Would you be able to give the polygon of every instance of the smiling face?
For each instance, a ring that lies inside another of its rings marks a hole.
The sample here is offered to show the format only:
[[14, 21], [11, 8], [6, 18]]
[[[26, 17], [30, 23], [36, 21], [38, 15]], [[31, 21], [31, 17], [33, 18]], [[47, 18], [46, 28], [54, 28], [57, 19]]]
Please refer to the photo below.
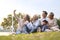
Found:
[[51, 19], [55, 18], [54, 17], [54, 14], [51, 12], [48, 17]]
[[48, 21], [47, 20], [43, 20], [42, 25], [44, 25], [48, 24]]
[[47, 17], [47, 12], [45, 11], [42, 12], [42, 17], [45, 18]]
[[38, 18], [37, 14], [36, 16], [35, 14], [33, 17], [33, 20], [37, 20]]
[[43, 12], [42, 15], [43, 18], [46, 18], [47, 15]]
[[26, 21], [26, 20], [29, 21], [30, 21], [30, 16], [28, 15], [26, 15], [22, 18]]
[[46, 25], [46, 23], [44, 22], [42, 22], [42, 25]]

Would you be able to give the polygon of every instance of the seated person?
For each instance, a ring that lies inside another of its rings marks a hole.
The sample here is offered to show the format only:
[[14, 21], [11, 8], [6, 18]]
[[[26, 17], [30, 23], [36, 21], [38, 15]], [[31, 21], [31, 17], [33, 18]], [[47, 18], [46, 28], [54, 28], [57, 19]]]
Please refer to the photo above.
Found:
[[40, 20], [38, 20], [38, 16], [36, 15], [34, 15], [32, 21], [31, 20], [32, 26], [32, 31], [31, 29], [30, 33], [35, 32], [37, 32], [37, 29], [40, 25]]
[[16, 16], [18, 15], [15, 14], [16, 10], [14, 10], [14, 15], [17, 20], [18, 24], [18, 25], [17, 29], [16, 34], [24, 33], [28, 33], [26, 29], [26, 28], [25, 24], [26, 26], [29, 22], [30, 24], [30, 16], [28, 15], [26, 15], [22, 18], [24, 19], [22, 19]]
[[40, 19], [39, 20], [41, 21], [41, 25], [42, 25], [42, 21], [45, 20], [47, 20], [47, 14], [49, 14], [45, 11], [42, 11], [42, 15]]
[[49, 29], [48, 25], [48, 21], [44, 20], [43, 21], [41, 27], [41, 31], [43, 32], [47, 29]]
[[57, 21], [54, 17], [54, 13], [53, 12], [49, 12], [51, 13], [48, 15], [48, 21], [50, 29], [54, 31], [60, 31], [59, 28], [58, 23], [57, 25]]

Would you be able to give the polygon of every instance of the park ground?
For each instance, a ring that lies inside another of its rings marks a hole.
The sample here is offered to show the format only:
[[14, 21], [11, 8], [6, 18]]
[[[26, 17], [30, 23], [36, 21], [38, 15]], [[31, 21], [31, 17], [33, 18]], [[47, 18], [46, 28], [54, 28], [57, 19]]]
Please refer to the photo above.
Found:
[[39, 32], [41, 33], [37, 33], [25, 34], [13, 34], [6, 36], [0, 36], [0, 40], [60, 40], [60, 32]]

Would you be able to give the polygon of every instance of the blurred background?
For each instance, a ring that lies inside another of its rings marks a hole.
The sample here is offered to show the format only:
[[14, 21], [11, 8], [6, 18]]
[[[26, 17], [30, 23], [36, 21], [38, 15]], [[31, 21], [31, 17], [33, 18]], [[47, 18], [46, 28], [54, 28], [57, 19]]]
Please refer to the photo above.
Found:
[[[60, 19], [60, 0], [0, 0], [0, 30], [4, 32], [5, 30], [7, 33], [7, 29], [9, 31], [11, 31], [11, 26], [15, 26], [14, 27], [15, 31], [14, 29], [15, 32], [17, 25], [18, 27], [18, 24], [16, 20], [13, 15], [13, 11], [16, 9], [17, 10], [16, 14], [19, 18], [21, 16], [22, 19], [23, 17], [24, 14], [29, 14], [31, 17], [35, 14], [39, 15], [37, 16], [41, 15], [42, 11], [44, 10], [48, 12], [49, 14], [49, 12], [53, 12], [55, 14], [55, 18], [57, 18], [58, 22], [57, 22], [59, 25], [60, 27], [60, 22], [59, 24], [60, 20], [59, 17]], [[13, 25], [12, 24], [13, 21]], [[13, 17], [13, 20], [12, 19]]]

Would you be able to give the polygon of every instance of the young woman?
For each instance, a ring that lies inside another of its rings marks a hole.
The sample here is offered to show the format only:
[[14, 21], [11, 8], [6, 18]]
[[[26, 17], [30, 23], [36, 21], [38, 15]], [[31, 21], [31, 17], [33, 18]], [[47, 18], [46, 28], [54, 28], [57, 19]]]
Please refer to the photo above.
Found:
[[48, 15], [48, 22], [51, 30], [56, 31], [60, 31], [59, 28], [58, 23], [57, 25], [57, 21], [54, 17], [54, 13], [53, 12], [49, 12], [51, 13]]
[[35, 32], [37, 32], [38, 28], [40, 25], [40, 21], [38, 20], [38, 16], [36, 15], [34, 15], [32, 21], [31, 20], [32, 26], [32, 31], [31, 29], [30, 33]]
[[18, 22], [18, 25], [17, 29], [16, 34], [23, 33], [28, 33], [26, 29], [26, 26], [24, 25], [29, 25], [30, 21], [30, 19], [29, 15], [25, 15], [23, 18], [23, 19], [17, 17], [15, 13], [16, 11], [15, 9], [14, 11], [14, 15]]

